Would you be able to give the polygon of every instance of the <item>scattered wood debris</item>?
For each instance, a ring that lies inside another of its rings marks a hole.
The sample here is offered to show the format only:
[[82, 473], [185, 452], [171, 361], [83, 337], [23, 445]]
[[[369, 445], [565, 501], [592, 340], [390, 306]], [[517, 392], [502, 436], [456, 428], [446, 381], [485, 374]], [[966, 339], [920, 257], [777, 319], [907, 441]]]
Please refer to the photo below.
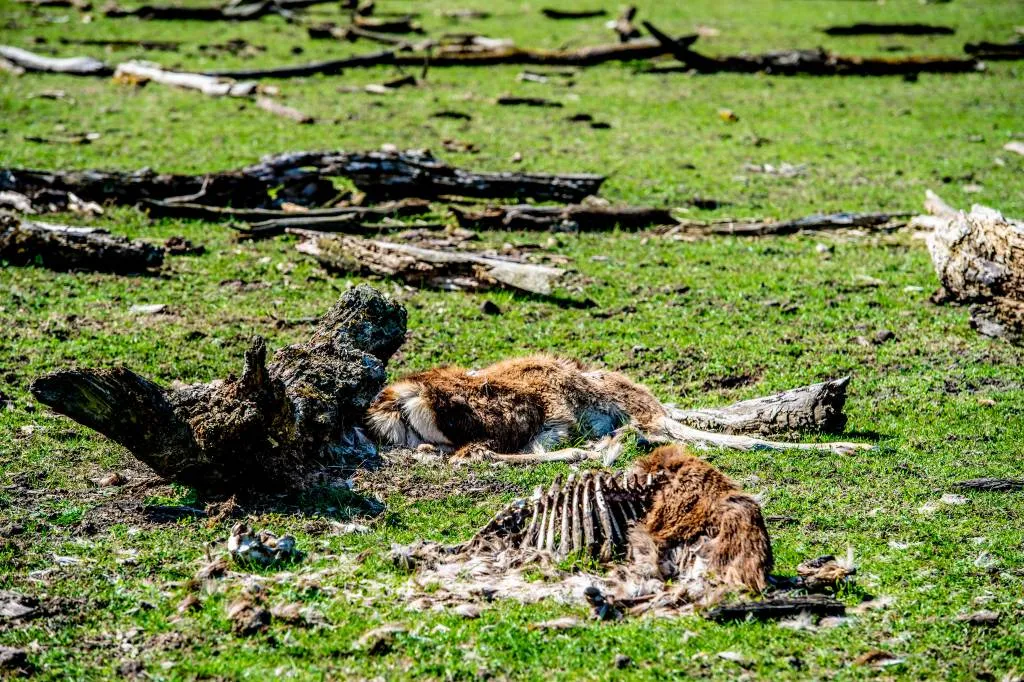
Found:
[[610, 206], [591, 200], [585, 203], [562, 206], [541, 206], [531, 205], [489, 206], [481, 210], [466, 210], [453, 206], [449, 209], [455, 216], [459, 225], [466, 228], [500, 230], [599, 231], [619, 228], [628, 230], [641, 229], [657, 225], [677, 225], [677, 221], [668, 209], [636, 206]]
[[250, 97], [257, 92], [258, 86], [254, 81], [237, 82], [232, 79], [228, 79], [195, 73], [168, 71], [158, 65], [150, 63], [129, 61], [118, 65], [113, 77], [116, 82], [129, 85], [143, 85], [149, 81], [181, 88], [196, 90], [208, 96]]
[[1008, 61], [1024, 59], [1024, 39], [1018, 39], [1017, 41], [1006, 43], [998, 43], [983, 41], [976, 43], [969, 43], [965, 45], [964, 49], [967, 54], [970, 54], [981, 60], [998, 61]]
[[875, 35], [952, 35], [956, 33], [956, 29], [952, 27], [919, 23], [857, 23], [849, 25], [840, 25], [827, 27], [821, 31], [827, 35], [836, 36]]
[[283, 563], [289, 563], [297, 561], [303, 557], [303, 553], [297, 549], [295, 536], [288, 534], [279, 537], [266, 530], [254, 534], [245, 523], [237, 523], [232, 529], [227, 545], [228, 551], [233, 560], [241, 565], [266, 567]]
[[913, 226], [930, 231], [927, 242], [934, 266], [943, 288], [950, 299], [970, 306], [971, 325], [984, 335], [1006, 339], [1013, 343], [1024, 343], [1024, 222], [1005, 217], [996, 210], [975, 204], [969, 213], [955, 210], [929, 190], [925, 203], [929, 215], [919, 216], [912, 221]]
[[347, 273], [357, 273], [398, 279], [412, 286], [457, 290], [479, 291], [501, 286], [533, 294], [548, 295], [553, 292], [553, 284], [565, 275], [565, 270], [492, 256], [484, 256], [461, 249], [431, 249], [408, 244], [346, 236], [324, 235], [299, 231], [289, 231], [305, 238], [296, 247], [300, 252], [313, 257], [326, 269]]
[[256, 98], [255, 102], [257, 107], [275, 115], [290, 119], [301, 124], [310, 124], [315, 122], [315, 118], [292, 107], [283, 104], [265, 96], [261, 96]]
[[973, 479], [958, 482], [953, 486], [961, 490], [971, 490], [995, 492], [1012, 492], [1024, 490], [1024, 479], [1012, 479], [989, 477]]
[[11, 46], [0, 45], [0, 58], [24, 71], [58, 73], [80, 76], [109, 76], [112, 72], [111, 66], [90, 57], [81, 57], [61, 58], [45, 57], [23, 49]]
[[698, 36], [693, 36], [687, 41], [673, 39], [646, 21], [642, 24], [685, 68], [702, 74], [725, 73], [763, 73], [773, 75], [860, 76], [878, 76], [895, 75], [912, 76], [924, 73], [967, 73], [983, 70], [983, 65], [978, 60], [949, 57], [933, 57], [875, 58], [838, 56], [821, 49], [779, 51], [750, 56], [708, 57], [690, 49]]
[[637, 10], [636, 6], [626, 6], [614, 21], [610, 21], [606, 26], [617, 33], [621, 42], [626, 43], [641, 37], [641, 33], [636, 27], [633, 22], [637, 14]]
[[841, 213], [824, 215], [818, 214], [797, 219], [776, 221], [766, 220], [753, 221], [733, 220], [722, 220], [706, 222], [694, 221], [685, 222], [665, 234], [702, 235], [727, 235], [756, 237], [785, 235], [803, 231], [811, 231], [845, 229], [896, 229], [907, 224], [910, 213], [897, 213]]
[[21, 220], [10, 216], [0, 215], [0, 258], [14, 265], [26, 265], [37, 263], [54, 270], [91, 270], [121, 273], [140, 273], [161, 266], [165, 250], [139, 241], [132, 241], [97, 228], [67, 226]]
[[323, 462], [355, 464], [375, 451], [358, 429], [365, 409], [385, 384], [385, 363], [405, 339], [406, 310], [366, 285], [348, 291], [321, 320], [308, 342], [280, 349], [268, 366], [266, 343], [257, 336], [247, 352], [241, 377], [167, 390], [124, 368], [60, 370], [36, 379], [29, 388], [37, 400], [118, 442], [163, 477], [194, 487], [202, 494], [231, 494], [255, 491], [279, 491], [306, 484], [310, 471], [319, 471]]
[[553, 8], [542, 8], [541, 13], [546, 17], [550, 19], [561, 20], [573, 20], [593, 18], [606, 16], [607, 12], [603, 9], [581, 10], [565, 10]]

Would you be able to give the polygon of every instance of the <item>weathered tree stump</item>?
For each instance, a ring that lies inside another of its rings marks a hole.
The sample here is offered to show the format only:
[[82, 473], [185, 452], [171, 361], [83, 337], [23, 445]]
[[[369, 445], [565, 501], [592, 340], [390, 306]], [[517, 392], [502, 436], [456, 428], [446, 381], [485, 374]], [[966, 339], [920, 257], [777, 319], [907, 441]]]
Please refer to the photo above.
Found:
[[971, 325], [984, 335], [1006, 339], [1017, 344], [1024, 343], [1024, 222], [1007, 218], [994, 209], [974, 204], [969, 214], [946, 205], [936, 194], [928, 191], [925, 206], [930, 215], [916, 217], [912, 224], [931, 230], [927, 242], [934, 266], [943, 288], [953, 300], [970, 305]]
[[167, 390], [125, 368], [62, 370], [39, 378], [31, 385], [32, 394], [43, 403], [119, 443], [163, 477], [188, 485], [207, 495], [243, 493], [249, 491], [277, 491], [301, 487], [324, 465], [354, 465], [375, 451], [358, 428], [367, 407], [386, 382], [385, 363], [404, 341], [407, 313], [402, 306], [364, 284], [348, 292], [324, 315], [309, 342], [282, 348], [267, 365], [265, 340], [257, 336], [247, 352], [241, 377]]

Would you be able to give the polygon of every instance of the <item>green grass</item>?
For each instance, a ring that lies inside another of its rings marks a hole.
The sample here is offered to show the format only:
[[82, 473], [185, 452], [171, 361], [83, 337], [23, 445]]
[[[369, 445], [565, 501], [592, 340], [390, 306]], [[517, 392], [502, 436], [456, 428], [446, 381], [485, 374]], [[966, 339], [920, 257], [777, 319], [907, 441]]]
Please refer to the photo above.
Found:
[[[970, 504], [920, 512], [958, 480], [983, 475], [1020, 477], [1024, 438], [1024, 353], [973, 333], [963, 308], [934, 306], [927, 298], [937, 285], [925, 247], [909, 233], [863, 236], [819, 233], [756, 241], [727, 238], [685, 243], [647, 234], [559, 235], [554, 251], [569, 257], [607, 317], [503, 293], [491, 294], [503, 316], [481, 314], [482, 296], [406, 290], [380, 282], [409, 308], [411, 337], [390, 367], [395, 374], [447, 362], [478, 365], [521, 352], [554, 351], [626, 371], [667, 399], [691, 406], [718, 404], [851, 373], [848, 436], [878, 443], [878, 450], [846, 458], [812, 453], [711, 453], [712, 462], [764, 499], [765, 513], [798, 519], [771, 529], [780, 573], [790, 573], [801, 559], [853, 547], [860, 569], [851, 607], [866, 593], [894, 599], [890, 607], [858, 614], [840, 627], [807, 633], [762, 624], [715, 625], [698, 618], [595, 623], [565, 633], [532, 630], [530, 624], [566, 614], [586, 615], [581, 606], [488, 604], [479, 620], [406, 611], [398, 592], [406, 578], [379, 557], [394, 542], [465, 539], [502, 503], [565, 470], [561, 465], [522, 469], [403, 472], [434, 495], [387, 494], [369, 535], [337, 537], [315, 522], [359, 512], [350, 499], [312, 490], [303, 513], [261, 511], [253, 525], [295, 533], [308, 558], [293, 573], [317, 574], [318, 588], [262, 570], [268, 604], [301, 601], [322, 610], [332, 627], [314, 630], [274, 624], [266, 635], [232, 636], [224, 607], [243, 590], [239, 581], [223, 581], [196, 612], [173, 618], [209, 542], [225, 540], [231, 522], [144, 523], [137, 516], [111, 517], [111, 502], [193, 500], [188, 490], [97, 491], [88, 480], [131, 465], [124, 450], [33, 403], [26, 387], [34, 376], [61, 367], [126, 365], [161, 382], [210, 380], [238, 370], [249, 336], [263, 333], [273, 347], [300, 341], [311, 327], [274, 324], [321, 314], [353, 280], [325, 274], [295, 251], [291, 238], [236, 244], [224, 226], [176, 220], [150, 222], [132, 208], [111, 208], [100, 219], [65, 218], [156, 242], [177, 234], [207, 245], [206, 256], [171, 259], [159, 277], [119, 277], [0, 266], [0, 390], [14, 400], [14, 410], [0, 412], [0, 525], [19, 523], [26, 533], [0, 541], [0, 589], [18, 589], [62, 608], [18, 627], [0, 624], [0, 645], [26, 647], [40, 679], [114, 678], [123, 661], [138, 658], [154, 679], [470, 678], [546, 679], [677, 678], [844, 679], [869, 677], [995, 679], [1024, 668], [1024, 505], [1019, 494], [970, 494]], [[1024, 132], [1020, 63], [992, 63], [984, 73], [904, 79], [835, 79], [641, 73], [641, 65], [608, 65], [579, 72], [572, 86], [516, 82], [517, 67], [430, 70], [426, 85], [382, 98], [338, 89], [392, 78], [389, 67], [279, 82], [285, 102], [319, 119], [301, 127], [236, 100], [218, 100], [154, 85], [136, 90], [104, 80], [0, 73], [0, 164], [44, 168], [112, 167], [199, 172], [249, 164], [265, 153], [320, 148], [428, 147], [456, 165], [502, 170], [519, 151], [523, 170], [608, 173], [604, 195], [615, 201], [681, 206], [695, 195], [732, 202], [716, 212], [689, 210], [682, 215], [796, 217], [820, 210], [917, 210], [928, 187], [959, 207], [978, 202], [1024, 216], [1024, 158], [1001, 149]], [[641, 7], [641, 16], [677, 34], [705, 24], [722, 32], [698, 44], [712, 54], [822, 45], [839, 53], [873, 55], [898, 42], [914, 54], [956, 54], [967, 40], [1008, 40], [1024, 20], [1024, 4], [967, 0], [935, 5], [899, 0], [881, 4], [830, 0], [694, 0]], [[303, 29], [273, 17], [250, 23], [205, 25], [103, 19], [83, 24], [77, 11], [29, 9], [0, 0], [0, 43], [120, 60], [137, 57], [192, 69], [296, 62], [369, 51], [373, 46], [307, 41]], [[466, 0], [496, 16], [457, 25], [436, 15], [448, 2], [382, 0], [381, 9], [417, 8], [429, 33], [468, 30], [544, 48], [609, 41], [601, 20], [559, 23], [539, 18], [539, 2]], [[815, 29], [855, 21], [922, 21], [956, 26], [953, 37], [829, 38]], [[60, 46], [58, 37], [184, 39], [179, 54]], [[390, 621], [407, 627], [388, 654], [368, 657], [351, 648], [364, 631]], [[194, 46], [236, 38], [268, 47], [254, 59], [209, 56]], [[553, 97], [566, 105], [556, 111], [494, 107], [495, 96], [512, 93]], [[102, 134], [91, 146], [30, 143], [24, 136], [52, 136], [61, 130]], [[875, 647], [907, 659], [881, 673], [851, 663]], [[796, 179], [750, 174], [745, 163], [807, 165]], [[1004, 615], [994, 628], [973, 628], [955, 618], [984, 607]], [[485, 242], [544, 243], [547, 235], [487, 234]], [[128, 311], [139, 303], [166, 303], [171, 314], [139, 318]], [[886, 328], [897, 340], [866, 348], [851, 340]], [[479, 155], [443, 153], [445, 137], [477, 144]], [[598, 131], [563, 120], [581, 111], [613, 125]], [[473, 114], [469, 122], [430, 117], [445, 108]], [[484, 495], [459, 486], [471, 474], [490, 486]], [[715, 654], [739, 651], [750, 663], [747, 671]], [[66, 91], [71, 101], [32, 97], [52, 88]], [[611, 664], [619, 652], [634, 662], [621, 672]], [[722, 122], [718, 109], [733, 109], [740, 122]], [[750, 377], [740, 388], [721, 388], [740, 374]], [[819, 241], [835, 248], [827, 260], [815, 248]], [[81, 558], [81, 562], [56, 566], [54, 556]], [[363, 550], [374, 550], [364, 564], [350, 561]], [[883, 280], [867, 288], [859, 275]]]

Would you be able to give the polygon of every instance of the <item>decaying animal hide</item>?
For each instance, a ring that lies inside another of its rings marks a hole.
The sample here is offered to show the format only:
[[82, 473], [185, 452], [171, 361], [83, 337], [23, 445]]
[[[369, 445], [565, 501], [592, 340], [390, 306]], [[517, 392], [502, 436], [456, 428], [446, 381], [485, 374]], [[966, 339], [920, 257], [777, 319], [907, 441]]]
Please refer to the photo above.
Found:
[[[441, 588], [428, 598], [433, 601], [507, 597], [528, 603], [549, 598], [571, 601], [585, 598], [593, 605], [598, 596], [609, 610], [681, 614], [696, 605], [709, 605], [732, 591], [762, 593], [768, 586], [773, 560], [769, 537], [758, 504], [722, 473], [677, 446], [662, 446], [637, 463], [625, 476], [608, 472], [586, 473], [561, 485], [557, 480], [546, 493], [539, 487], [531, 500], [518, 500], [500, 512], [468, 542], [453, 547], [429, 543], [393, 548], [392, 559], [401, 566], [419, 569], [408, 596], [415, 599], [428, 586]], [[593, 558], [607, 565], [617, 562], [608, 575], [563, 571], [555, 563], [573, 555]], [[542, 574], [543, 580], [526, 580], [525, 569]]]
[[[643, 437], [653, 442], [678, 442], [746, 449], [812, 449], [846, 453], [871, 446], [854, 443], [794, 444], [770, 441], [748, 436], [703, 431], [676, 421], [650, 391], [617, 372], [590, 369], [578, 361], [541, 355], [503, 361], [477, 371], [447, 366], [408, 376], [385, 388], [368, 410], [367, 423], [373, 435], [390, 444], [411, 447], [433, 447], [461, 458], [482, 455], [486, 458], [518, 462], [573, 460], [592, 457], [594, 451], [603, 452], [606, 465], [614, 461], [621, 449], [621, 440], [627, 431], [638, 429]], [[590, 450], [575, 448], [550, 451], [570, 439], [591, 441]]]

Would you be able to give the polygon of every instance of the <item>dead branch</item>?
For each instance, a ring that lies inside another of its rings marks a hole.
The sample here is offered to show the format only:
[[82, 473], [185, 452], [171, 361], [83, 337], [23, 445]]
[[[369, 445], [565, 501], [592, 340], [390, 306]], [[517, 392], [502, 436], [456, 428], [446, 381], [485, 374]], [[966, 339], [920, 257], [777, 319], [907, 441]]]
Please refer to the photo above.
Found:
[[129, 40], [99, 39], [74, 39], [61, 37], [57, 40], [63, 45], [98, 46], [109, 47], [117, 49], [126, 48], [135, 48], [147, 50], [177, 52], [184, 43], [180, 41]]
[[98, 60], [88, 57], [55, 58], [42, 56], [26, 50], [12, 46], [0, 45], [0, 57], [26, 71], [54, 73], [58, 73], [81, 76], [109, 76], [112, 72], [110, 66]]
[[[331, 75], [339, 73], [346, 69], [372, 66], [393, 64], [397, 63], [394, 51], [381, 51], [347, 58], [314, 62], [302, 65], [256, 69], [228, 70], [217, 70], [204, 72], [205, 75], [218, 77], [244, 79], [284, 78], [301, 77], [319, 74]], [[418, 64], [423, 62], [419, 60]]]
[[139, 241], [132, 241], [100, 229], [84, 227], [75, 227], [28, 221], [20, 221], [14, 217], [0, 214], [0, 259], [15, 265], [28, 265], [36, 263], [53, 270], [90, 270], [120, 273], [139, 273], [161, 266], [164, 256], [164, 249]]
[[294, 108], [278, 102], [268, 97], [257, 97], [255, 101], [257, 107], [275, 115], [290, 119], [301, 124], [310, 124], [315, 122], [315, 118]]
[[538, 97], [508, 96], [501, 96], [496, 99], [495, 103], [500, 106], [523, 106], [547, 108], [562, 108], [564, 105], [560, 102]]
[[311, 39], [333, 39], [354, 42], [360, 39], [364, 39], [383, 44], [393, 46], [397, 49], [404, 50], [416, 49], [423, 50], [434, 45], [433, 41], [426, 40], [418, 43], [415, 47], [410, 43], [409, 39], [396, 34], [376, 32], [355, 25], [341, 26], [328, 22], [307, 27], [307, 33]]
[[206, 221], [235, 220], [251, 223], [264, 223], [275, 220], [295, 218], [325, 218], [349, 216], [360, 222], [375, 222], [387, 218], [420, 215], [431, 211], [429, 202], [416, 199], [407, 199], [368, 207], [356, 206], [306, 210], [300, 212], [258, 208], [237, 208], [214, 206], [185, 202], [171, 202], [145, 199], [140, 202], [143, 209], [147, 210], [151, 218], [161, 218], [168, 217], [194, 219]]
[[246, 353], [241, 377], [176, 389], [166, 389], [124, 368], [94, 370], [69, 368], [35, 379], [30, 388], [37, 400], [116, 441], [163, 477], [194, 487], [202, 494], [225, 495], [250, 491], [281, 491], [308, 483], [307, 477], [325, 464], [353, 466], [374, 452], [356, 428], [367, 406], [385, 383], [385, 363], [405, 339], [406, 315], [403, 307], [365, 285], [348, 291], [322, 319], [308, 342], [282, 348], [267, 365], [265, 341], [257, 336]]
[[373, 32], [378, 34], [385, 33], [398, 33], [402, 34], [415, 33], [420, 34], [424, 33], [422, 27], [414, 21], [412, 15], [406, 15], [389, 18], [380, 18], [357, 15], [352, 17], [352, 23], [353, 27]]
[[843, 413], [849, 377], [838, 379], [793, 389], [774, 395], [743, 401], [721, 408], [710, 408], [691, 410], [669, 409], [671, 418], [693, 428], [730, 434], [753, 434], [765, 436], [797, 432], [810, 432], [841, 433], [845, 426], [848, 417]]
[[966, 491], [1007, 492], [1012, 492], [1024, 490], [1024, 479], [1012, 479], [988, 477], [972, 479], [959, 482], [954, 484], [955, 488]]
[[317, 233], [290, 231], [305, 238], [295, 247], [302, 253], [311, 256], [327, 269], [334, 271], [394, 278], [416, 287], [440, 288], [446, 290], [485, 290], [499, 286], [534, 294], [547, 295], [552, 293], [554, 283], [565, 275], [565, 270], [478, 254], [456, 249], [430, 249], [399, 243], [346, 236], [325, 236]]
[[761, 601], [750, 601], [721, 605], [708, 610], [704, 615], [707, 619], [717, 622], [745, 621], [749, 619], [760, 620], [779, 620], [807, 614], [818, 617], [842, 616], [845, 612], [844, 604], [832, 597], [824, 595], [789, 596], [784, 594]]
[[821, 31], [826, 34], [833, 36], [882, 35], [952, 35], [956, 32], [955, 28], [944, 26], [915, 23], [856, 23], [849, 25], [830, 26]]
[[114, 74], [114, 81], [135, 85], [151, 81], [180, 88], [196, 90], [206, 95], [213, 96], [248, 97], [254, 94], [259, 86], [253, 81], [236, 82], [234, 80], [194, 73], [168, 71], [155, 64], [129, 61], [119, 64]]
[[541, 12], [546, 18], [557, 20], [572, 20], [593, 18], [606, 16], [607, 12], [603, 9], [585, 10], [563, 10], [552, 8], [542, 8]]
[[641, 229], [657, 225], [673, 225], [677, 222], [668, 209], [636, 206], [606, 206], [582, 204], [575, 204], [566, 206], [538, 206], [532, 205], [490, 206], [480, 211], [470, 211], [453, 206], [449, 208], [460, 226], [473, 229], [519, 230], [604, 231], [618, 228], [628, 230]]
[[978, 59], [996, 61], [1007, 61], [1024, 59], [1024, 40], [1019, 39], [1018, 41], [1007, 43], [997, 43], [984, 41], [976, 43], [967, 43], [964, 48], [965, 52], [974, 56]]
[[803, 231], [846, 229], [854, 228], [863, 229], [888, 229], [903, 226], [911, 213], [845, 213], [823, 215], [819, 214], [790, 220], [772, 221], [765, 220], [748, 222], [740, 220], [716, 221], [707, 223], [689, 222], [679, 227], [677, 231], [682, 234], [706, 235], [727, 235], [752, 237], [785, 235]]
[[964, 73], [982, 70], [984, 65], [974, 59], [943, 57], [870, 58], [837, 56], [822, 49], [778, 51], [748, 56], [708, 57], [690, 49], [696, 37], [688, 43], [674, 39], [652, 26], [650, 22], [644, 21], [643, 25], [686, 69], [705, 74], [722, 73], [763, 73], [775, 75], [856, 76], [914, 75], [925, 73]]
[[247, 4], [228, 3], [220, 6], [144, 5], [128, 9], [113, 3], [106, 6], [103, 11], [106, 18], [136, 17], [143, 20], [170, 21], [235, 21], [256, 20], [271, 14], [277, 14], [286, 19], [293, 19], [290, 9], [306, 6], [301, 1], [297, 3], [293, 0], [258, 0]]
[[969, 213], [954, 210], [929, 190], [925, 204], [929, 215], [916, 217], [911, 224], [931, 231], [926, 242], [941, 285], [953, 300], [970, 305], [971, 324], [982, 334], [1006, 339], [1014, 343], [1024, 343], [1024, 222], [1007, 218], [994, 209], [975, 204]]
[[634, 6], [626, 6], [615, 20], [606, 25], [618, 34], [620, 42], [625, 43], [637, 39], [642, 35], [633, 23], [637, 13], [637, 8]]

